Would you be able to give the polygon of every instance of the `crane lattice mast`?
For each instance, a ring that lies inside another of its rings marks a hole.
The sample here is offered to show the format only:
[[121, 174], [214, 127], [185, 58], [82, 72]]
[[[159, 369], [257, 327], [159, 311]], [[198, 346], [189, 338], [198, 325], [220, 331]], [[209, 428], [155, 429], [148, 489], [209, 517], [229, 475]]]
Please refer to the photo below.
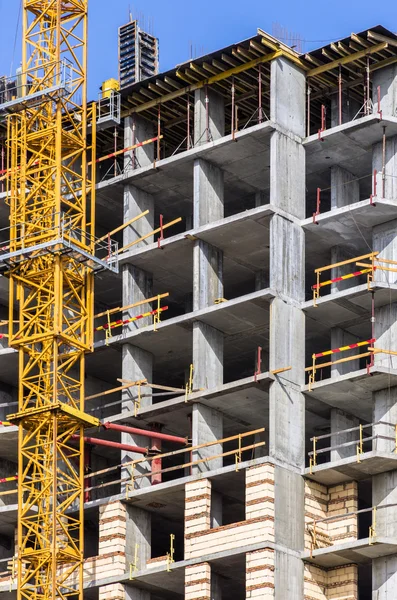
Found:
[[[18, 503], [18, 600], [50, 600], [83, 597], [83, 548], [84, 428], [98, 424], [97, 420], [84, 413], [84, 357], [93, 347], [93, 278], [95, 271], [107, 268], [115, 270], [114, 249], [97, 248], [95, 241], [95, 177], [89, 166], [95, 164], [95, 106], [87, 110], [87, 0], [23, 0], [23, 61], [13, 97], [0, 105], [0, 112], [8, 114], [8, 199], [10, 206], [10, 233], [8, 247], [2, 245], [1, 266], [9, 278], [10, 324], [9, 345], [19, 350], [19, 381], [18, 412], [8, 418], [19, 427]], [[87, 144], [89, 126], [92, 141]]]

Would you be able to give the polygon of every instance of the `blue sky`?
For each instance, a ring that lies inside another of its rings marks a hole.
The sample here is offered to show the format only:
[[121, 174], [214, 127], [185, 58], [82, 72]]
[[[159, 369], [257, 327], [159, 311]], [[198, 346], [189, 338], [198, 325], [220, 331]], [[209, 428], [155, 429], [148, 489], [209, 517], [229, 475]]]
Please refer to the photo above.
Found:
[[[213, 2], [185, 0], [90, 0], [89, 95], [94, 99], [102, 81], [113, 76], [117, 77], [117, 27], [128, 21], [129, 8], [136, 14], [144, 15], [146, 22], [152, 21], [154, 34], [160, 38], [160, 70], [166, 70], [190, 58], [190, 45], [196, 48], [196, 55], [215, 50], [254, 35], [258, 26], [272, 34], [273, 23], [277, 22], [285, 28], [299, 34], [306, 41], [304, 49], [309, 50], [322, 45], [328, 41], [380, 24], [397, 33], [397, 5], [395, 0], [384, 0], [380, 5], [366, 0], [283, 0], [274, 3], [263, 0], [213, 0]], [[0, 74], [14, 73], [20, 62], [21, 35], [20, 27], [16, 38], [16, 31], [20, 0], [0, 0]]]

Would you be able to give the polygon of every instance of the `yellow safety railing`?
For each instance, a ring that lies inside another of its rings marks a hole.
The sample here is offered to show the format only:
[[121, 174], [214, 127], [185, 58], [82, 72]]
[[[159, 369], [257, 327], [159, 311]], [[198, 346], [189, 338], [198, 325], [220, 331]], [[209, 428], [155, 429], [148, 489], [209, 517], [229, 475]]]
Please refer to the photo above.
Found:
[[[134, 486], [135, 480], [146, 477], [151, 478], [152, 474], [151, 470], [145, 473], [136, 475], [134, 472], [137, 465], [141, 463], [145, 464], [145, 466], [150, 465], [151, 461], [156, 459], [160, 460], [167, 458], [189, 453], [190, 456], [196, 451], [213, 446], [225, 443], [237, 441], [237, 448], [200, 459], [194, 460], [159, 470], [156, 470], [156, 474], [168, 473], [191, 467], [203, 463], [208, 463], [218, 458], [230, 456], [235, 456], [235, 465], [236, 471], [238, 471], [242, 460], [242, 453], [246, 451], [252, 451], [258, 448], [265, 446], [265, 442], [257, 442], [243, 447], [242, 441], [247, 437], [259, 434], [264, 433], [265, 428], [261, 428], [229, 437], [194, 446], [187, 446], [181, 449], [162, 454], [157, 454], [115, 465], [93, 472], [88, 473], [83, 478], [89, 482], [96, 477], [107, 475], [112, 472], [127, 469], [131, 469], [131, 476], [119, 478], [94, 485], [90, 485], [84, 488], [85, 493], [121, 483], [125, 483], [127, 487], [127, 498], [129, 489]], [[4, 493], [16, 493], [15, 489]]]
[[[317, 300], [320, 296], [320, 290], [325, 287], [330, 286], [335, 283], [362, 275], [367, 274], [367, 284], [369, 289], [375, 268], [375, 259], [379, 252], [373, 252], [335, 263], [316, 269], [315, 268], [316, 280], [316, 284], [312, 286], [313, 294], [313, 305], [317, 307]], [[366, 264], [365, 269], [358, 271], [357, 270], [325, 281], [321, 281], [321, 277], [325, 272], [330, 271], [335, 268], [354, 264], [358, 266], [357, 261], [367, 260], [366, 259], [370, 260], [370, 264]]]
[[[330, 286], [336, 283], [363, 275], [367, 275], [367, 286], [370, 291], [374, 278], [375, 271], [390, 272], [397, 273], [397, 261], [379, 257], [379, 252], [372, 252], [360, 256], [335, 263], [316, 269], [315, 268], [316, 282], [312, 287], [313, 293], [313, 305], [317, 307], [317, 301], [320, 296], [320, 292], [322, 288]], [[360, 268], [349, 273], [323, 281], [321, 281], [322, 274], [335, 268], [344, 267], [342, 266], [353, 265]]]
[[130, 489], [134, 489], [135, 483], [138, 479], [149, 478], [153, 475], [150, 469], [148, 472], [136, 474], [135, 471], [138, 465], [146, 465], [154, 460], [161, 460], [165, 458], [188, 454], [189, 453], [191, 457], [193, 453], [202, 449], [234, 441], [237, 441], [237, 448], [195, 460], [191, 460], [180, 464], [162, 469], [156, 470], [156, 475], [161, 474], [168, 473], [195, 466], [200, 464], [207, 463], [213, 460], [229, 456], [235, 456], [235, 461], [236, 471], [238, 471], [242, 458], [243, 451], [253, 450], [264, 446], [266, 442], [259, 442], [243, 446], [242, 441], [244, 438], [262, 433], [266, 430], [262, 428], [229, 437], [198, 445], [189, 447], [163, 454], [157, 454], [153, 456], [148, 456], [124, 464], [123, 467], [131, 467], [131, 479], [126, 486], [126, 494], [128, 498]]
[[[380, 350], [372, 348], [371, 345], [376, 341], [374, 337], [370, 339], [362, 341], [336, 348], [313, 354], [312, 357], [312, 365], [305, 368], [305, 372], [309, 372], [309, 391], [312, 391], [312, 384], [315, 383], [317, 370], [338, 364], [370, 356], [373, 357], [374, 353], [382, 352]], [[363, 347], [364, 346], [368, 346], [367, 352], [366, 352], [323, 363], [318, 364], [316, 359], [342, 353], [357, 348]]]
[[[100, 325], [95, 327], [94, 332], [105, 331], [105, 335], [106, 343], [108, 343], [111, 336], [111, 332], [116, 328], [121, 327], [127, 324], [151, 317], [153, 320], [153, 325], [154, 331], [157, 331], [157, 326], [161, 320], [161, 315], [164, 311], [168, 310], [168, 306], [161, 306], [161, 300], [165, 298], [169, 297], [169, 293], [163, 293], [125, 306], [117, 307], [110, 309], [94, 315], [94, 319], [102, 318], [106, 318], [106, 322]], [[151, 304], [155, 302], [155, 308], [130, 318], [111, 320], [111, 316], [117, 313], [123, 313], [134, 308]]]

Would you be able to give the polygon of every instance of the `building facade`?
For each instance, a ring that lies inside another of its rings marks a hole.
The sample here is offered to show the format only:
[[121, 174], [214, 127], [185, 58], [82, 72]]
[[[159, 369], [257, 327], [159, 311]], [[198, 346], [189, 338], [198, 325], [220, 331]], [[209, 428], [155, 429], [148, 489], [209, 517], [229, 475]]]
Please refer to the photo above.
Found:
[[[99, 274], [96, 284], [95, 352], [86, 359], [86, 408], [104, 424], [87, 446], [85, 524], [85, 599], [90, 600], [249, 600], [392, 600], [397, 588], [397, 36], [379, 26], [301, 56], [260, 29], [254, 37], [133, 85], [121, 94], [122, 122], [98, 132], [98, 156], [107, 156], [117, 139], [119, 154], [97, 164], [97, 236], [118, 228], [120, 274]], [[0, 429], [1, 478], [0, 505], [0, 600], [16, 598], [13, 559], [15, 555], [17, 428], [5, 426]], [[17, 400], [18, 357], [2, 337], [0, 354], [1, 414], [3, 422]], [[7, 319], [7, 280], [0, 278], [1, 315]], [[4, 190], [0, 219], [6, 224], [8, 216]], [[113, 443], [105, 448], [94, 440]]]

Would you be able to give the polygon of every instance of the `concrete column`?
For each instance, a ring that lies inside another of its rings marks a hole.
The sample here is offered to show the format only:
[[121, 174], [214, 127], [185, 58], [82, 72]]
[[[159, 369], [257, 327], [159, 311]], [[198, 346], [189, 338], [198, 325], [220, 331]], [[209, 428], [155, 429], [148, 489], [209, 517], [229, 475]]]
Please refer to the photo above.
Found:
[[[397, 341], [397, 303], [395, 302], [389, 305], [386, 305], [375, 310], [375, 347], [387, 350], [395, 350]], [[397, 356], [382, 353], [380, 354], [375, 354], [374, 361], [376, 366], [381, 366], [388, 369], [397, 369]]]
[[[124, 229], [123, 236], [123, 247], [153, 231], [154, 227], [154, 200], [152, 196], [132, 185], [124, 185], [124, 203], [123, 214], [125, 223], [147, 210], [151, 211], [147, 215], [142, 217]], [[147, 239], [136, 244], [132, 248], [136, 249], [140, 247], [148, 245], [153, 242], [153, 236], [149, 236]]]
[[[339, 327], [331, 328], [331, 349], [337, 348], [355, 343], [360, 339]], [[331, 377], [336, 377], [359, 369], [359, 359], [337, 364], [331, 366]], [[360, 349], [358, 348], [347, 351], [344, 351], [343, 354], [337, 354], [331, 355], [331, 361], [336, 361], [342, 358], [347, 358], [358, 354]]]
[[[331, 248], [331, 264], [339, 263], [352, 258], [352, 253], [348, 251], [342, 246], [335, 246]], [[330, 278], [333, 279], [341, 276], [351, 272], [356, 269], [354, 263], [350, 264], [332, 268], [330, 272]], [[346, 289], [355, 285], [351, 280], [347, 279], [342, 281], [337, 282], [330, 285], [330, 294], [335, 293]], [[325, 294], [328, 293], [325, 289]]]
[[[140, 302], [153, 296], [153, 282], [152, 275], [130, 264], [125, 264], [122, 268], [122, 306], [128, 306], [135, 303]], [[140, 304], [140, 305], [129, 309], [123, 312], [123, 319], [131, 318], [152, 310], [151, 304]], [[131, 332], [153, 323], [153, 318], [152, 316], [127, 324], [123, 327], [124, 332]]]
[[[149, 353], [131, 344], [123, 344], [122, 349], [122, 378], [134, 381], [145, 379], [152, 382], [153, 356]], [[151, 279], [145, 272], [127, 263], [123, 268], [123, 306], [125, 306], [152, 296]], [[137, 396], [137, 387], [132, 387], [122, 392], [122, 411], [134, 411], [134, 402]], [[121, 433], [121, 442], [133, 446], [147, 447], [150, 442], [148, 438], [127, 433]], [[144, 304], [124, 312], [124, 318], [132, 317], [151, 309], [150, 305]], [[133, 331], [140, 327], [151, 324], [153, 320], [149, 317], [132, 323], [125, 326], [125, 331]], [[121, 463], [143, 458], [141, 454], [121, 450]], [[134, 474], [137, 475], [150, 472], [150, 463], [142, 462], [134, 470]], [[150, 485], [150, 477], [145, 477], [136, 480], [136, 487], [145, 487]], [[151, 396], [141, 399], [141, 407], [151, 404]], [[123, 477], [129, 477], [131, 471], [129, 467], [123, 473]]]
[[269, 203], [269, 189], [265, 190], [261, 190], [255, 193], [255, 208], [265, 205]]
[[[207, 389], [223, 384], [223, 334], [214, 328], [197, 320], [193, 325], [193, 343], [194, 389]], [[218, 249], [200, 240], [196, 240], [193, 251], [193, 310], [198, 310], [214, 305], [215, 300], [223, 296], [223, 253]], [[223, 218], [223, 195], [224, 189], [223, 172], [206, 161], [200, 159], [195, 161], [194, 170], [194, 210], [193, 215], [194, 227], [198, 227]], [[193, 405], [192, 420], [192, 430], [193, 446], [223, 438], [223, 418], [222, 414], [198, 403]], [[222, 452], [222, 447], [216, 444], [192, 454], [196, 460], [201, 457], [213, 456]], [[206, 463], [202, 463], [192, 470], [200, 472], [216, 469], [224, 463], [221, 458]]]
[[305, 102], [305, 93], [306, 85], [305, 76], [301, 69], [282, 56], [271, 62], [271, 91], [270, 104], [271, 120], [275, 121], [286, 130], [304, 138], [305, 134], [305, 115], [306, 111]]
[[[354, 118], [361, 108], [362, 104], [351, 98], [348, 90], [342, 92], [342, 124], [346, 123], [350, 121]], [[340, 125], [339, 108], [339, 93], [337, 92], [331, 96], [331, 128]]]
[[[193, 256], [193, 311], [213, 305], [215, 300], [223, 296], [223, 254], [220, 250], [201, 240], [197, 240], [194, 245]], [[197, 159], [194, 166], [194, 184], [193, 219], [195, 228], [222, 219], [224, 214], [224, 184], [223, 171], [204, 160]]]
[[[330, 421], [331, 425], [331, 433], [336, 435], [331, 435], [331, 447], [354, 441], [359, 439], [359, 431], [337, 435], [336, 433], [358, 426], [360, 422], [358, 418], [339, 409], [331, 408], [331, 417]], [[331, 462], [337, 461], [344, 458], [356, 455], [356, 445], [353, 444], [349, 446], [335, 449], [331, 451]]]
[[146, 567], [146, 563], [151, 557], [151, 513], [144, 510], [130, 505], [126, 505], [127, 511], [126, 536], [127, 543], [125, 549], [127, 565], [135, 562], [135, 550], [137, 546], [137, 565], [138, 570], [144, 570]]
[[[376, 523], [376, 536], [394, 538], [397, 534], [397, 507], [392, 505], [397, 504], [397, 470], [376, 475], [372, 479], [372, 487], [373, 505], [377, 506]], [[378, 425], [374, 425], [374, 436], [394, 437], [394, 425], [397, 421], [397, 387], [374, 392], [373, 397], [373, 423], [383, 421]], [[397, 586], [397, 555], [372, 560], [372, 583], [373, 597], [377, 600], [388, 600], [396, 596]], [[397, 332], [397, 302], [375, 309], [375, 347], [393, 350], [396, 346]], [[396, 231], [397, 220], [373, 228], [373, 251], [379, 251], [379, 258], [397, 260], [397, 235]], [[374, 357], [375, 364], [388, 368], [397, 368], [397, 357], [381, 354]], [[396, 281], [396, 273], [376, 271], [373, 281], [382, 283], [386, 286]], [[379, 451], [392, 453], [394, 446], [393, 440], [377, 438], [372, 446]], [[395, 185], [386, 181], [386, 198], [392, 191], [389, 185]], [[381, 505], [391, 505], [382, 510]], [[374, 157], [378, 150], [374, 148]], [[391, 162], [395, 164], [394, 156]], [[386, 161], [387, 166], [391, 161]]]
[[[193, 404], [192, 421], [192, 445], [195, 446], [212, 442], [223, 438], [223, 416], [220, 412], [198, 403]], [[192, 453], [192, 460], [194, 461], [207, 458], [213, 456], [217, 456], [222, 453], [222, 444], [214, 444], [210, 446], [198, 449]], [[223, 459], [222, 457], [200, 463], [192, 467], [193, 474], [203, 473], [223, 467]]]
[[[122, 347], [122, 378], [132, 381], [137, 381], [145, 379], [152, 383], [153, 359], [153, 355], [138, 347], [125, 343]], [[138, 387], [132, 387], [122, 391], [122, 411], [134, 412], [134, 405], [137, 395]], [[121, 433], [121, 442], [133, 446], [147, 447], [151, 444], [149, 438], [143, 436], [127, 433]], [[121, 464], [143, 458], [143, 455], [133, 452], [121, 450]], [[151, 469], [149, 462], [141, 462], [134, 470], [135, 475], [150, 473]], [[137, 488], [147, 487], [151, 485], [150, 477], [144, 477], [136, 480], [135, 484]], [[140, 388], [145, 390], [145, 397], [141, 399], [141, 407], [149, 406], [152, 402], [151, 396], [147, 395], [149, 392], [149, 388]], [[130, 478], [131, 474], [131, 467], [122, 470], [122, 477]], [[124, 486], [121, 487], [123, 492]]]
[[256, 291], [264, 289], [268, 287], [269, 287], [269, 273], [263, 269], [262, 269], [255, 274], [255, 289]]
[[193, 227], [196, 228], [218, 220], [222, 219], [224, 215], [224, 174], [221, 169], [202, 159], [196, 159], [194, 163], [194, 180], [193, 217]]
[[223, 384], [223, 334], [214, 328], [204, 323], [198, 321], [193, 324], [193, 341], [194, 389], [210, 389]]
[[382, 452], [388, 453], [395, 451], [395, 426], [397, 423], [397, 387], [393, 387], [382, 390], [373, 393], [373, 423], [375, 423], [373, 430], [373, 436], [380, 436], [373, 441], [373, 449]]
[[274, 132], [271, 138], [270, 203], [288, 213], [291, 219], [276, 215], [271, 219], [270, 240], [270, 287], [278, 293], [271, 306], [270, 337], [270, 370], [291, 366], [291, 370], [281, 374], [269, 388], [269, 455], [278, 460], [275, 470], [275, 564], [275, 600], [303, 600], [303, 562], [289, 551], [302, 551], [304, 541], [304, 485], [300, 472], [304, 465], [305, 441], [305, 403], [299, 387], [304, 383], [304, 365], [305, 329], [304, 314], [299, 305], [304, 299], [305, 282], [304, 251], [304, 232], [294, 219], [305, 219], [305, 181], [301, 174], [305, 172], [305, 154], [301, 141], [305, 134], [305, 76], [301, 70], [282, 57], [271, 62], [271, 117], [285, 132]]
[[372, 560], [372, 598], [375, 600], [392, 600], [396, 598], [397, 590], [397, 555], [378, 558]]
[[208, 87], [205, 87], [195, 91], [194, 120], [194, 146], [201, 145], [220, 138], [225, 135], [225, 114], [224, 101], [223, 97], [219, 95]]
[[[378, 258], [397, 261], [397, 218], [395, 220], [373, 227], [373, 250], [379, 252]], [[397, 283], [397, 273], [378, 270], [375, 271], [374, 278], [374, 283], [382, 283], [386, 285]]]
[[395, 64], [384, 68], [376, 70], [372, 75], [372, 83], [373, 95], [374, 111], [375, 113], [379, 111], [378, 100], [378, 86], [380, 86], [380, 90], [381, 104], [380, 108], [384, 116], [397, 116], [397, 65]]
[[125, 600], [151, 600], [151, 596], [150, 592], [136, 588], [136, 587], [126, 585], [125, 588]]
[[220, 250], [201, 240], [197, 240], [194, 245], [193, 252], [193, 270], [194, 274], [193, 287], [193, 310], [197, 310], [214, 305], [216, 299], [223, 297], [223, 254]]
[[357, 178], [347, 170], [337, 165], [331, 167], [331, 210], [334, 209], [352, 204], [360, 200], [360, 192], [359, 181], [352, 181]]
[[305, 168], [305, 152], [303, 146], [292, 138], [279, 132], [274, 132], [271, 137], [271, 166], [270, 177], [271, 183], [270, 200], [270, 204], [275, 203], [278, 208], [289, 213], [300, 220], [305, 218], [305, 180], [302, 174]]
[[[375, 310], [375, 330], [376, 346], [380, 348], [389, 349], [394, 349], [397, 333], [397, 302], [390, 305], [386, 305]], [[379, 252], [379, 258], [382, 258], [397, 261], [397, 220], [395, 220], [373, 228], [373, 250]], [[397, 283], [397, 273], [376, 270], [374, 277], [374, 282], [386, 285]], [[396, 368], [397, 364], [397, 357], [393, 357], [381, 354], [382, 355], [375, 355], [375, 363], [380, 364], [387, 367]]]
[[[390, 200], [397, 198], [397, 136], [386, 138], [385, 157], [383, 160], [383, 142], [373, 145], [373, 170], [377, 170], [377, 186], [376, 195], [381, 198], [383, 197]], [[384, 179], [383, 176], [383, 166], [384, 168]]]
[[[375, 309], [375, 329], [376, 347], [386, 349], [394, 349], [397, 339], [397, 302]], [[379, 258], [393, 260], [397, 260], [397, 220], [395, 220], [373, 228], [373, 250], [379, 252]], [[382, 284], [386, 286], [397, 282], [397, 273], [376, 270], [374, 276], [374, 282]], [[397, 357], [384, 354], [379, 354], [374, 357], [375, 364], [388, 368], [397, 368]]]
[[[138, 115], [133, 115], [125, 118], [124, 123], [124, 143], [126, 148], [145, 141], [154, 137], [155, 133], [153, 123]], [[144, 167], [153, 164], [156, 144], [150, 143], [125, 154], [124, 167], [125, 172], [141, 167]]]
[[222, 495], [212, 489], [211, 496], [211, 529], [219, 527], [223, 524], [223, 508]]
[[373, 506], [377, 506], [376, 523], [376, 537], [382, 537], [395, 538], [397, 534], [397, 470], [392, 471], [373, 476], [372, 480], [373, 486], [372, 496], [373, 502]]
[[219, 575], [212, 571], [211, 574], [211, 600], [222, 600], [221, 579]]

